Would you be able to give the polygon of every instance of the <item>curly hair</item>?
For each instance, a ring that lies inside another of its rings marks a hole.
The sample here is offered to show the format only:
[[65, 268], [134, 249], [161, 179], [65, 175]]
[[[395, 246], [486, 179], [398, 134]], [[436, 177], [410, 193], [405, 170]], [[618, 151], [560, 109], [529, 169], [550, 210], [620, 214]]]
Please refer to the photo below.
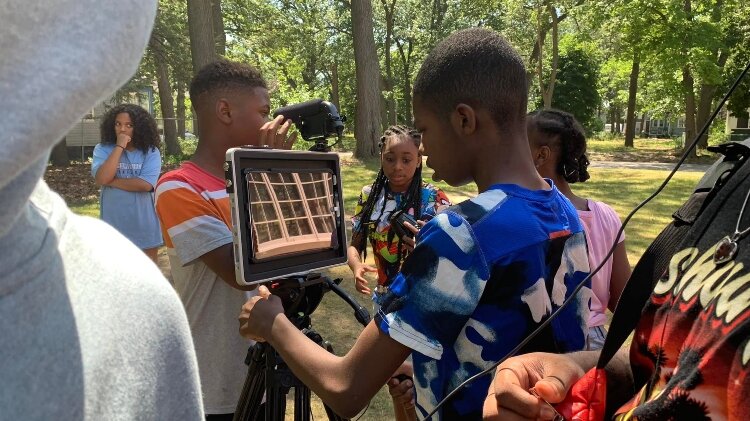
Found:
[[522, 58], [504, 38], [496, 32], [485, 28], [470, 28], [454, 32], [439, 43], [426, 57], [413, 84], [413, 96], [441, 113], [448, 112], [459, 103], [465, 103], [475, 107], [480, 107], [490, 112], [493, 120], [501, 129], [514, 122], [523, 121], [527, 111], [528, 84], [526, 70]]
[[121, 104], [114, 107], [107, 112], [103, 119], [100, 127], [101, 139], [101, 144], [115, 144], [117, 136], [115, 129], [115, 123], [117, 115], [124, 113], [128, 114], [133, 124], [133, 134], [131, 142], [136, 149], [146, 152], [152, 149], [159, 149], [160, 145], [160, 139], [157, 128], [155, 119], [143, 108], [134, 104]]
[[586, 141], [584, 129], [571, 113], [555, 109], [542, 109], [529, 113], [527, 120], [528, 127], [534, 129], [545, 136], [536, 141], [536, 146], [558, 146], [560, 151], [557, 164], [556, 173], [562, 176], [568, 183], [584, 182], [590, 178], [587, 168], [589, 163], [586, 153]]
[[[361, 229], [360, 234], [365, 240], [368, 236], [371, 221], [371, 217], [378, 199], [382, 192], [387, 188], [388, 180], [381, 165], [380, 169], [371, 187], [370, 193], [360, 212], [356, 216], [360, 218]], [[422, 201], [422, 165], [420, 164], [417, 168], [410, 184], [398, 209], [394, 209], [393, 213], [398, 211], [411, 209], [416, 220], [421, 219]], [[379, 147], [381, 154], [387, 142], [396, 139], [410, 139], [419, 150], [421, 142], [421, 134], [413, 128], [401, 125], [396, 125], [388, 127], [379, 141]], [[402, 239], [398, 238], [398, 261], [402, 256]], [[387, 238], [389, 245], [394, 240], [394, 232], [390, 230]], [[361, 258], [366, 258], [366, 246], [361, 253]], [[420, 154], [418, 159], [422, 159]]]
[[204, 97], [213, 93], [225, 90], [240, 88], [254, 88], [261, 87], [267, 89], [267, 85], [260, 72], [255, 68], [247, 64], [228, 60], [222, 58], [206, 65], [200, 69], [191, 82], [189, 89], [190, 98], [194, 105], [204, 102]]

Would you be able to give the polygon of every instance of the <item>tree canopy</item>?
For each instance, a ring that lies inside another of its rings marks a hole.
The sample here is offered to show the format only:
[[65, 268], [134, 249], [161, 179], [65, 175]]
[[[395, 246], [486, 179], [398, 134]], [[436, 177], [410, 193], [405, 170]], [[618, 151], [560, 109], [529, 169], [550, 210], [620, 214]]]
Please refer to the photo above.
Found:
[[[177, 123], [176, 130], [164, 128], [168, 143], [185, 134], [184, 119], [190, 119], [190, 103], [184, 92], [196, 66], [221, 55], [257, 66], [271, 83], [274, 108], [317, 97], [332, 101], [348, 119], [346, 131], [357, 134], [357, 155], [364, 157], [376, 154], [372, 137], [390, 123], [411, 124], [411, 86], [422, 59], [439, 40], [457, 29], [481, 25], [501, 32], [525, 58], [530, 87], [530, 109], [542, 105], [572, 111], [591, 134], [610, 124], [611, 130], [623, 130], [640, 118], [669, 118], [685, 120], [685, 129], [695, 135], [707, 118], [712, 107], [750, 59], [750, 4], [740, 0], [406, 0], [354, 1], [344, 0], [211, 0], [160, 0], [158, 17], [145, 59], [129, 86], [153, 86], [158, 93], [157, 114]], [[729, 110], [736, 115], [746, 115], [750, 102], [750, 78], [731, 98]]]

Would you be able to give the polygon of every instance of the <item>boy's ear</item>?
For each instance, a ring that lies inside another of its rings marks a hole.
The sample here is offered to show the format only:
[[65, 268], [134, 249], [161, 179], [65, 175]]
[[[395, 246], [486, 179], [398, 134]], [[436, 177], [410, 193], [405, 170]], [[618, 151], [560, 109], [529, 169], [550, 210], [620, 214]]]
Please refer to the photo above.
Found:
[[452, 112], [450, 120], [454, 130], [463, 135], [471, 135], [477, 130], [477, 118], [475, 110], [470, 105], [462, 103], [458, 103]]
[[230, 124], [232, 121], [231, 105], [229, 103], [225, 98], [221, 98], [216, 101], [215, 106], [215, 110], [218, 120], [225, 124]]

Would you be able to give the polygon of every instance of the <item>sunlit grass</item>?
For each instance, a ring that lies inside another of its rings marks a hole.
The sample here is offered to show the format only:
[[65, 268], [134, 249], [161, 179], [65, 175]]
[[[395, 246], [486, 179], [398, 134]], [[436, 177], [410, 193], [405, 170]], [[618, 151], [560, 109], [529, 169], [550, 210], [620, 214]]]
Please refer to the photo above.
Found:
[[69, 206], [76, 214], [87, 216], [95, 217], [99, 217], [100, 213], [98, 200], [96, 201], [86, 202]]
[[[614, 208], [622, 219], [636, 206], [650, 195], [666, 177], [667, 171], [657, 170], [614, 169], [591, 168], [591, 179], [586, 182], [574, 185], [575, 192], [581, 196], [605, 202]], [[630, 262], [635, 264], [647, 247], [670, 220], [672, 214], [688, 197], [703, 173], [686, 172], [677, 174], [664, 191], [635, 215], [626, 227], [626, 243]]]
[[656, 138], [638, 138], [634, 139], [634, 147], [624, 147], [624, 137], [614, 137], [610, 138], [593, 138], [588, 140], [587, 145], [588, 152], [603, 153], [620, 152], [640, 150], [645, 151], [670, 151], [675, 149], [676, 145], [674, 140], [668, 138], [664, 139]]

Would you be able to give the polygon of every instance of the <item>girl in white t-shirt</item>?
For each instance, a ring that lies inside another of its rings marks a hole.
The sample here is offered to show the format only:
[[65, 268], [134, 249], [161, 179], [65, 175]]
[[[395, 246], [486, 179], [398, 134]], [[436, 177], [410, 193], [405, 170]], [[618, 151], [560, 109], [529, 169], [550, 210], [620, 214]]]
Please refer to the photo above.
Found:
[[[591, 270], [595, 269], [603, 260], [616, 238], [622, 222], [616, 212], [605, 203], [579, 197], [572, 192], [569, 183], [585, 182], [590, 177], [587, 171], [589, 162], [586, 156], [586, 141], [583, 128], [570, 113], [553, 109], [542, 109], [529, 114], [527, 120], [528, 136], [537, 171], [544, 177], [551, 179], [557, 187], [574, 205], [584, 226], [586, 234]], [[591, 281], [593, 295], [591, 300], [587, 349], [601, 349], [606, 333], [604, 326], [607, 320], [605, 312], [608, 307], [613, 312], [631, 272], [626, 250], [623, 234], [617, 241], [617, 245], [613, 254]]]

